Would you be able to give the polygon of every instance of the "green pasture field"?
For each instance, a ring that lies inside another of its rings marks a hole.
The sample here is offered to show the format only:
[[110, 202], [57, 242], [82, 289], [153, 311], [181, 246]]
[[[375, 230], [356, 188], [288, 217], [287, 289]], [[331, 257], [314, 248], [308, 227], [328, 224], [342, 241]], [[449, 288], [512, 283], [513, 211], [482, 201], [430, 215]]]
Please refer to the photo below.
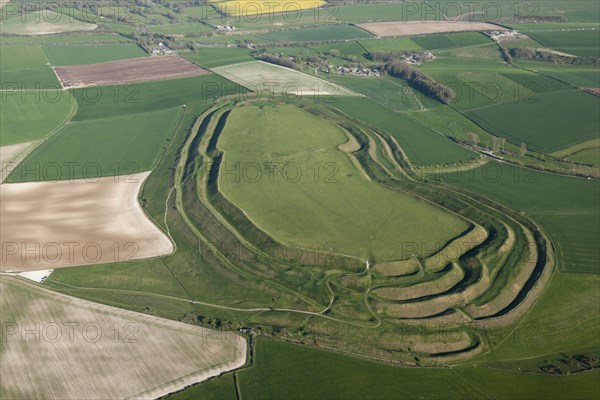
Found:
[[593, 28], [595, 29], [600, 27], [600, 23], [596, 22], [543, 22], [540, 21], [536, 22], [507, 22], [505, 26], [518, 30], [525, 33], [540, 31], [561, 31], [562, 29], [569, 30], [589, 29]]
[[450, 57], [443, 57], [424, 64], [419, 68], [437, 81], [453, 89], [457, 97], [450, 104], [462, 111], [507, 102], [513, 102], [521, 98], [527, 98], [533, 93], [529, 90], [502, 75], [506, 73], [522, 73], [533, 78], [535, 74], [506, 67], [494, 60], [473, 59]]
[[[336, 252], [366, 259], [387, 260], [410, 258], [403, 249], [402, 242], [428, 243], [427, 248], [436, 249], [468, 228], [465, 222], [415, 198], [391, 191], [364, 179], [348, 157], [336, 147], [349, 140], [341, 130], [319, 118], [292, 106], [279, 106], [272, 107], [244, 107], [234, 109], [229, 117], [218, 146], [224, 153], [220, 174], [219, 188], [226, 197], [243, 210], [256, 225], [280, 243], [297, 243], [304, 248], [314, 248], [314, 243], [335, 243]], [[282, 171], [275, 170], [273, 179], [260, 179], [256, 182], [242, 178], [233, 178], [230, 172], [233, 166], [261, 165], [270, 162], [282, 165]], [[316, 169], [315, 175], [311, 177], [311, 168]]]
[[600, 57], [600, 35], [597, 28], [596, 30], [586, 30], [582, 31], [578, 30], [570, 31], [553, 31], [545, 32], [541, 31], [529, 32], [526, 34], [549, 48], [570, 54], [584, 57], [587, 56]]
[[20, 89], [43, 89], [49, 87], [60, 88], [60, 85], [54, 73], [48, 64], [48, 60], [40, 46], [17, 45], [5, 46], [0, 46], [0, 78], [2, 85], [2, 89], [8, 89], [17, 87]]
[[196, 51], [182, 54], [182, 56], [195, 63], [206, 68], [211, 68], [248, 61], [253, 61], [254, 59], [249, 53], [253, 50], [245, 48], [205, 47], [199, 47]]
[[339, 98], [333, 105], [348, 115], [385, 131], [396, 139], [408, 157], [411, 163], [418, 165], [430, 165], [454, 163], [477, 157], [475, 153], [458, 146], [442, 135], [418, 123], [406, 116], [383, 107], [369, 98]]
[[364, 30], [350, 25], [338, 24], [334, 25], [322, 26], [316, 28], [298, 29], [279, 32], [274, 32], [256, 35], [259, 37], [272, 42], [300, 42], [317, 41], [340, 40], [348, 40], [370, 38], [374, 36]]
[[409, 37], [390, 37], [378, 39], [366, 40], [359, 41], [369, 52], [374, 52], [378, 51], [383, 52], [388, 52], [404, 50], [405, 51], [423, 51], [424, 49]]
[[565, 273], [557, 273], [552, 279], [543, 295], [516, 329], [500, 343], [487, 353], [477, 357], [464, 365], [495, 363], [496, 367], [505, 364], [508, 370], [515, 362], [527, 360], [534, 357], [564, 352], [568, 354], [575, 354], [588, 348], [600, 346], [600, 339], [596, 334], [600, 326], [600, 306], [598, 302], [598, 287], [600, 280], [599, 275]]
[[95, 25], [75, 19], [65, 14], [58, 13], [45, 9], [41, 11], [30, 12], [23, 15], [19, 14], [9, 16], [2, 21], [1, 28], [4, 34], [34, 35], [45, 34], [53, 34], [66, 32], [83, 31], [89, 31], [95, 29]]
[[445, 174], [436, 177], [450, 183], [480, 194], [506, 205], [531, 217], [547, 230], [558, 251], [558, 270], [567, 271], [600, 273], [600, 251], [593, 244], [600, 234], [600, 226], [597, 222], [600, 217], [597, 204], [597, 200], [600, 195], [600, 188], [596, 181], [582, 178], [567, 177], [525, 169], [510, 165], [493, 162], [474, 170]]
[[473, 119], [487, 130], [499, 136], [504, 137], [518, 144], [522, 141], [530, 145], [532, 149], [543, 152], [552, 152], [576, 143], [582, 142], [597, 137], [598, 133], [600, 117], [600, 98], [591, 94], [579, 91], [572, 90], [550, 93], [529, 98], [533, 101], [508, 102], [468, 111], [466, 115]]
[[191, 102], [208, 101], [226, 94], [242, 96], [247, 90], [215, 74], [207, 74], [196, 77], [131, 85], [110, 86], [95, 88], [74, 89], [73, 92], [79, 106], [78, 111], [74, 118], [74, 121], [103, 118], [170, 108], [186, 104]]
[[342, 57], [353, 56], [360, 58], [358, 59], [366, 60], [365, 55], [366, 57], [367, 52], [361, 45], [358, 41], [350, 41], [348, 42], [344, 42], [329, 44], [313, 45], [312, 44], [310, 48], [318, 52], [328, 54], [331, 50], [335, 49], [339, 51]]
[[415, 90], [409, 88], [402, 80], [387, 76], [383, 77], [352, 77], [331, 75], [326, 78], [342, 86], [362, 94], [379, 103], [387, 107], [397, 111], [402, 110], [418, 110], [421, 108], [414, 94]]
[[417, 45], [426, 50], [443, 49], [458, 47], [456, 43], [449, 38], [448, 35], [425, 35], [421, 36], [416, 36], [411, 38]]
[[452, 48], [444, 50], [435, 51], [437, 57], [447, 57], [463, 59], [472, 59], [489, 60], [499, 62], [501, 62], [501, 56], [497, 44], [491, 42], [486, 44], [463, 47]]
[[[146, 113], [141, 113], [118, 117], [72, 123], [67, 125], [59, 132], [29, 155], [9, 177], [8, 182], [59, 180], [86, 178], [92, 179], [100, 177], [132, 174], [153, 169], [173, 133], [181, 113], [181, 107]], [[37, 169], [41, 172], [31, 174], [25, 172]], [[68, 167], [69, 163], [77, 163], [72, 170]]]
[[0, 43], [4, 45], [7, 44], [52, 45], [81, 44], [102, 44], [125, 43], [132, 42], [132, 40], [123, 36], [113, 33], [106, 33], [104, 34], [74, 34], [56, 35], [34, 36], [4, 36], [0, 35]]
[[595, 165], [600, 165], [600, 147], [594, 147], [592, 148], [584, 149], [577, 152], [573, 154], [567, 157], [572, 160], [577, 162]]
[[436, 108], [424, 111], [417, 110], [409, 112], [410, 116], [442, 132], [447, 136], [464, 141], [469, 141], [468, 133], [472, 132], [478, 135], [483, 145], [490, 144], [492, 135], [455, 110], [447, 106], [436, 107]]
[[243, 399], [285, 398], [290, 399], [317, 398], [340, 399], [362, 399], [367, 398], [396, 399], [400, 396], [404, 399], [502, 399], [514, 398], [537, 400], [541, 398], [576, 399], [593, 399], [599, 395], [598, 386], [593, 384], [599, 379], [599, 371], [567, 377], [548, 376], [504, 371], [481, 367], [464, 366], [449, 368], [400, 368], [378, 364], [342, 355], [270, 340], [259, 337], [257, 342], [255, 366], [238, 372], [238, 383]]
[[179, 23], [173, 23], [157, 25], [153, 25], [149, 27], [151, 31], [168, 35], [176, 34], [197, 33], [212, 32], [215, 30], [210, 26], [200, 22], [181, 22]]
[[7, 145], [41, 139], [56, 131], [72, 117], [77, 108], [77, 104], [69, 92], [58, 90], [35, 91], [1, 92], [2, 102], [0, 108], [0, 145]]
[[534, 93], [544, 93], [569, 90], [573, 87], [563, 82], [544, 75], [522, 73], [508, 72], [506, 73], [502, 73], [501, 76], [508, 78], [517, 84]]
[[195, 385], [181, 392], [171, 395], [166, 399], [173, 400], [236, 400], [236, 391], [233, 373], [226, 373], [226, 374], [216, 377], [197, 385]]
[[238, 382], [243, 399], [343, 399], [347, 400], [354, 399], [376, 398], [382, 400], [404, 398], [417, 399], [421, 398], [436, 399], [472, 399], [481, 397], [476, 388], [457, 377], [452, 370], [441, 368], [422, 370], [415, 368], [397, 368], [354, 358], [348, 356], [271, 340], [259, 336], [256, 346], [255, 366], [238, 372]]
[[541, 74], [551, 77], [577, 87], [586, 88], [596, 88], [600, 87], [600, 75], [597, 69], [590, 67], [570, 66], [553, 64], [541, 62], [528, 61], [516, 59], [517, 65], [536, 71]]
[[62, 46], [45, 46], [44, 50], [51, 64], [55, 66], [65, 66], [89, 64], [143, 57], [149, 55], [137, 45], [133, 44], [117, 44], [115, 45], [102, 45]]

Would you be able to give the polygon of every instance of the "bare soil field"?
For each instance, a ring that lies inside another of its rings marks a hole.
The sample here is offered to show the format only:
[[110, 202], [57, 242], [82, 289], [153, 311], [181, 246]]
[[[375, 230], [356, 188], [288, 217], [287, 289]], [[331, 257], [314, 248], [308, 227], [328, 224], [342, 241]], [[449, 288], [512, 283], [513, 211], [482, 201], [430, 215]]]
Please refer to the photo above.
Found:
[[32, 141], [12, 145], [0, 146], [0, 183], [4, 181], [17, 164], [24, 159], [26, 155], [30, 153], [41, 141]]
[[97, 85], [101, 86], [108, 85], [139, 83], [198, 76], [210, 72], [179, 56], [158, 56], [156, 57], [147, 57], [85, 65], [59, 67], [55, 67], [54, 71], [65, 88], [80, 87], [90, 85]]
[[0, 185], [0, 229], [2, 250], [0, 272], [18, 272], [123, 261], [153, 257], [173, 253], [173, 246], [169, 238], [146, 217], [138, 202], [138, 194], [149, 172], [127, 176], [47, 182], [38, 182], [7, 184]]
[[54, 292], [20, 278], [0, 276], [0, 300], [2, 331], [2, 345], [0, 349], [0, 399], [97, 399], [156, 398], [245, 365], [247, 346], [245, 339], [235, 333], [214, 331], [195, 326], [98, 304]]
[[470, 31], [498, 31], [507, 29], [500, 26], [489, 23], [457, 21], [391, 21], [387, 22], [378, 22], [357, 24], [357, 26], [369, 32], [381, 37], [396, 36], [409, 36], [425, 34], [442, 33]]

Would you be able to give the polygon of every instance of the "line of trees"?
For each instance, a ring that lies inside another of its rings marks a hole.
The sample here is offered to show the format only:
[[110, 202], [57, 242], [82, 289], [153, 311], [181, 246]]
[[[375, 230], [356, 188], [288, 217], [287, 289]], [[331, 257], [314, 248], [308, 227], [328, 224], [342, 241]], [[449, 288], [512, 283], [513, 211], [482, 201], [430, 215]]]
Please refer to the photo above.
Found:
[[514, 48], [510, 49], [510, 53], [513, 57], [518, 58], [530, 59], [531, 60], [563, 64], [577, 65], [596, 66], [600, 66], [600, 59], [593, 57], [573, 57], [556, 54], [547, 51], [543, 51], [528, 47], [524, 47], [520, 48]]
[[429, 96], [445, 104], [450, 103], [456, 96], [455, 92], [450, 88], [436, 81], [426, 74], [416, 69], [405, 63], [398, 61], [393, 61], [385, 64], [383, 70], [390, 75], [396, 77], [400, 78], [408, 82], [411, 86]]
[[279, 56], [274, 54], [268, 53], [256, 53], [255, 57], [266, 62], [290, 68], [297, 70], [302, 70], [302, 66], [289, 58], [284, 56]]

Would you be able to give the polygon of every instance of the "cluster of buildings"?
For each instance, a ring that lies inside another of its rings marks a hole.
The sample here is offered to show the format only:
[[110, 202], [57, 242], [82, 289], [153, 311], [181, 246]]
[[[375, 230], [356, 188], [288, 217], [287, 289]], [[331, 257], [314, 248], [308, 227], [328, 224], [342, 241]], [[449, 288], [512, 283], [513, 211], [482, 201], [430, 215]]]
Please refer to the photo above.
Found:
[[153, 56], [162, 56], [175, 55], [178, 53], [175, 51], [170, 49], [161, 42], [158, 46], [152, 49], [151, 54]]
[[217, 31], [224, 32], [232, 32], [237, 30], [238, 29], [234, 26], [226, 25], [220, 26], [222, 25], [216, 25], [216, 27]]
[[504, 40], [509, 40], [522, 39], [527, 38], [527, 36], [515, 30], [510, 30], [506, 31], [495, 31], [485, 32], [491, 39], [495, 41], [500, 42]]
[[330, 74], [342, 75], [347, 76], [381, 76], [381, 72], [378, 67], [357, 67], [339, 66], [329, 65], [323, 69], [323, 72]]

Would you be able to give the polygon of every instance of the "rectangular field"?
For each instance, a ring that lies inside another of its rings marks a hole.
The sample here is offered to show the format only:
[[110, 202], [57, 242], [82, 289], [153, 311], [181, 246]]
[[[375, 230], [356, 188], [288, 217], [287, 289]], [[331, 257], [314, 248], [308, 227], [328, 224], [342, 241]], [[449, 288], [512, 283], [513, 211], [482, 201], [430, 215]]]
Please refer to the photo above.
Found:
[[550, 153], [571, 145], [598, 137], [600, 126], [600, 100], [597, 96], [581, 91], [572, 90], [566, 91], [546, 93], [538, 95], [529, 102], [507, 102], [470, 111], [466, 114], [487, 130], [498, 136], [505, 137], [517, 144], [524, 141], [534, 150]]
[[47, 58], [40, 46], [30, 45], [0, 45], [0, 80], [3, 90], [26, 89], [46, 89], [50, 87], [56, 88], [60, 88], [59, 83], [50, 66]]
[[259, 37], [274, 42], [302, 42], [315, 41], [338, 40], [346, 40], [370, 38], [373, 35], [363, 30], [350, 25], [340, 24], [335, 25], [315, 27], [317, 28], [298, 29], [279, 32], [274, 32], [256, 35]]
[[316, 8], [327, 3], [322, 0], [283, 0], [274, 2], [266, 0], [209, 0], [218, 10], [225, 14], [232, 16], [242, 16], [247, 17], [255, 15], [285, 12], [290, 12], [290, 13], [307, 9]]
[[152, 112], [70, 123], [45, 142], [19, 165], [14, 170], [7, 181], [11, 182], [56, 181], [72, 179], [93, 179], [101, 177], [129, 174], [152, 170], [173, 132], [181, 112], [181, 108], [172, 108]]
[[78, 105], [77, 112], [73, 119], [75, 121], [104, 118], [171, 108], [195, 102], [206, 102], [218, 97], [228, 94], [242, 96], [248, 90], [216, 74], [206, 74], [195, 77], [144, 83], [132, 85], [118, 85], [103, 87], [81, 88], [72, 90]]
[[112, 45], [83, 45], [77, 46], [71, 45], [61, 46], [59, 45], [45, 46], [44, 50], [51, 64], [55, 66], [67, 66], [89, 64], [144, 57], [149, 55], [137, 45], [133, 44], [116, 44]]
[[284, 67], [260, 61], [248, 62], [224, 66], [212, 69], [214, 72], [257, 93], [263, 93], [272, 92], [276, 94], [291, 94], [301, 96], [357, 96], [358, 94], [351, 91], [336, 84]]
[[0, 399], [5, 400], [88, 398], [92, 399], [157, 398], [244, 365], [247, 347], [245, 339], [234, 333], [222, 333], [195, 326], [98, 304], [57, 293], [17, 278], [2, 276], [0, 280], [0, 320], [2, 324], [2, 344], [0, 348]]
[[154, 257], [171, 253], [174, 249], [171, 240], [147, 218], [138, 201], [139, 191], [150, 172], [112, 177], [107, 178], [7, 184], [0, 185], [0, 211], [2, 218], [0, 225], [2, 252], [0, 272], [19, 272], [115, 262]]
[[179, 56], [159, 56], [150, 57], [77, 66], [56, 67], [55, 71], [64, 87], [73, 88], [94, 85], [101, 86], [123, 84], [139, 83], [197, 76], [210, 73], [208, 71]]
[[457, 21], [453, 22], [449, 21], [389, 21], [387, 22], [377, 22], [356, 24], [357, 26], [380, 37], [397, 36], [406, 36], [439, 33], [474, 31], [506, 30], [507, 29], [491, 23]]
[[97, 28], [97, 24], [88, 23], [75, 19], [71, 16], [46, 9], [45, 10], [7, 16], [9, 17], [2, 21], [2, 33], [21, 35], [48, 35], [66, 32], [91, 31]]
[[77, 109], [77, 105], [71, 93], [59, 89], [55, 90], [49, 90], [6, 91], [2, 93], [2, 102], [0, 108], [0, 142], [1, 146], [41, 139], [56, 131], [70, 119]]

